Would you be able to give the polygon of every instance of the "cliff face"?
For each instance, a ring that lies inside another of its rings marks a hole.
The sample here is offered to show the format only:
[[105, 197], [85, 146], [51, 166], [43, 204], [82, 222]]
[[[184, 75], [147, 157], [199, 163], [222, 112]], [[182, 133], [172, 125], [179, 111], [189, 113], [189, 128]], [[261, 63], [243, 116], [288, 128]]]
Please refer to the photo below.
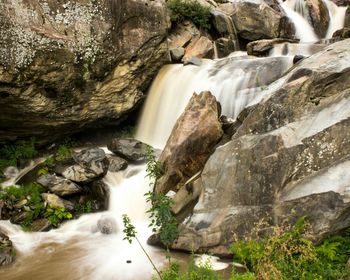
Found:
[[152, 1], [148, 0], [97, 0], [93, 1], [81, 0], [74, 1], [62, 0], [42, 0], [38, 1], [26, 0], [3, 0], [0, 4], [0, 141], [13, 140], [19, 137], [37, 136], [40, 140], [49, 141], [58, 135], [68, 134], [96, 123], [115, 123], [136, 105], [143, 98], [145, 90], [161, 65], [163, 64], [166, 50], [165, 38], [167, 25], [165, 5], [165, 1], [161, 0]]

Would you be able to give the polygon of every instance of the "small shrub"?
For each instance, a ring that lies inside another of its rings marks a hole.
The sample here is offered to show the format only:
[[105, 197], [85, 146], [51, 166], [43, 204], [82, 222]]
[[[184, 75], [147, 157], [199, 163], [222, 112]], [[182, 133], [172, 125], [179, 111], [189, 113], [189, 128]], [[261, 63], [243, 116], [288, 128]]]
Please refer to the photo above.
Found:
[[210, 27], [210, 8], [202, 5], [196, 0], [169, 0], [167, 3], [168, 7], [171, 11], [171, 20], [174, 22], [181, 22], [187, 19], [191, 20], [194, 24], [207, 31]]
[[92, 212], [94, 208], [94, 204], [96, 203], [96, 200], [89, 200], [84, 203], [80, 203], [75, 206], [75, 210], [76, 212], [81, 214], [86, 213], [90, 213]]
[[72, 219], [73, 217], [73, 216], [70, 212], [63, 208], [59, 207], [48, 206], [44, 215], [51, 223], [53, 225], [57, 227], [62, 221], [68, 219]]

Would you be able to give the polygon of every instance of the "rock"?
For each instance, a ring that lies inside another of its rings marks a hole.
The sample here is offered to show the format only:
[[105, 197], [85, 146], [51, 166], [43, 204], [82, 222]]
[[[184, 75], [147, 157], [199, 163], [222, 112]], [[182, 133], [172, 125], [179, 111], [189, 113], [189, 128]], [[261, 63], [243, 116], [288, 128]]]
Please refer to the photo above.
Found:
[[220, 58], [228, 56], [228, 55], [236, 50], [236, 42], [231, 39], [223, 38], [218, 38], [214, 43], [216, 50], [217, 59], [218, 58]]
[[332, 0], [332, 2], [333, 2], [338, 6], [346, 6], [350, 5], [350, 1], [348, 0]]
[[59, 196], [67, 196], [75, 194], [80, 193], [82, 192], [82, 188], [76, 184], [69, 180], [65, 178], [50, 174], [40, 176], [37, 180], [37, 182], [43, 186], [49, 189], [50, 191]]
[[159, 160], [162, 164], [164, 168], [164, 174], [157, 182], [155, 190], [158, 193], [166, 193], [170, 190], [177, 191], [186, 181], [203, 168], [206, 161], [223, 134], [222, 128], [218, 118], [220, 113], [220, 108], [214, 96], [209, 92], [203, 92], [198, 95], [194, 93], [187, 106], [184, 112], [178, 119], [174, 127], [165, 147], [160, 156]]
[[293, 59], [293, 64], [294, 64], [305, 58], [305, 56], [301, 55], [295, 55]]
[[44, 219], [35, 220], [28, 228], [28, 231], [33, 232], [42, 232], [49, 231], [52, 227], [50, 221], [44, 218]]
[[181, 23], [176, 25], [175, 27], [171, 32], [169, 36], [169, 49], [175, 49], [181, 47], [185, 48], [190, 42], [192, 39], [200, 36], [200, 32], [194, 24], [190, 21], [185, 21]]
[[202, 60], [199, 58], [194, 56], [188, 59], [189, 60], [184, 61], [184, 65], [191, 65], [200, 66], [202, 64]]
[[330, 18], [328, 9], [324, 1], [320, 0], [305, 0], [306, 4], [307, 10], [309, 14], [308, 20], [310, 24], [314, 27], [315, 34], [319, 36], [318, 37], [322, 38], [326, 35], [330, 21]]
[[13, 207], [19, 209], [26, 205], [28, 201], [27, 199], [22, 199], [22, 200], [15, 204]]
[[344, 24], [344, 28], [350, 28], [350, 9], [348, 8], [347, 8], [345, 16]]
[[348, 260], [346, 265], [348, 269], [349, 268], [350, 270], [350, 257], [349, 260]]
[[72, 159], [65, 160], [57, 164], [54, 168], [55, 172], [61, 175], [65, 178], [74, 182], [83, 183], [87, 183], [102, 177], [107, 173], [109, 163], [104, 151], [98, 148], [92, 148], [88, 149], [85, 149], [73, 155]]
[[170, 54], [173, 62], [177, 62], [181, 61], [182, 57], [184, 56], [185, 50], [183, 47], [179, 47], [171, 49], [170, 50]]
[[92, 199], [97, 201], [99, 208], [99, 210], [108, 210], [109, 203], [110, 193], [109, 187], [102, 181], [104, 180], [96, 180], [98, 181], [94, 181], [88, 185], [86, 189], [89, 197]]
[[10, 222], [14, 224], [20, 224], [25, 220], [27, 213], [28, 212], [24, 211], [22, 212], [17, 212], [11, 213]]
[[294, 38], [295, 31], [294, 26], [282, 10], [276, 10], [264, 1], [259, 1], [255, 2], [251, 1], [235, 1], [235, 2], [219, 5], [218, 9], [231, 16], [235, 27], [236, 27], [237, 33], [240, 37], [249, 41], [253, 41], [261, 39], [284, 38]]
[[145, 161], [146, 159], [146, 152], [147, 144], [144, 143], [135, 139], [121, 139], [115, 138], [107, 145], [108, 149], [115, 154], [122, 157], [127, 159], [128, 160], [135, 162]]
[[112, 155], [109, 155], [107, 156], [109, 163], [108, 171], [113, 172], [117, 172], [126, 169], [128, 165], [128, 162], [124, 159], [120, 157]]
[[103, 216], [98, 220], [97, 224], [98, 230], [103, 234], [112, 234], [117, 233], [117, 225], [116, 220], [112, 217], [107, 216]]
[[213, 58], [214, 53], [213, 42], [208, 38], [204, 36], [194, 38], [191, 42], [185, 49], [185, 55], [183, 56], [182, 61], [185, 62], [194, 56], [200, 58]]
[[73, 211], [75, 207], [74, 203], [71, 202], [67, 200], [65, 200], [54, 194], [46, 193], [42, 193], [41, 195], [44, 201], [50, 206], [58, 208], [63, 208], [69, 211]]
[[11, 241], [8, 236], [3, 233], [0, 228], [0, 267], [8, 265], [12, 263], [15, 259], [15, 250]]
[[[228, 249], [234, 237], [242, 239], [257, 231], [256, 224], [264, 220], [269, 226], [282, 225], [292, 225], [301, 216], [306, 216], [310, 226], [309, 230], [313, 240], [319, 241], [326, 237], [349, 227], [350, 195], [348, 185], [350, 178], [350, 90], [350, 39], [332, 44], [323, 51], [301, 61], [279, 81], [283, 85], [253, 109], [244, 120], [230, 142], [217, 148], [205, 164], [201, 177], [203, 191], [191, 215], [181, 224], [179, 237], [173, 248], [182, 250], [215, 252], [217, 248], [225, 247], [229, 253]], [[265, 234], [269, 232], [266, 225]]]
[[336, 38], [345, 39], [350, 38], [350, 28], [343, 28], [339, 30], [338, 30], [333, 34], [332, 38]]
[[236, 31], [231, 17], [222, 11], [220, 10], [211, 10], [212, 20], [213, 25], [217, 32], [222, 36], [230, 35], [234, 37], [236, 40], [237, 36]]
[[273, 49], [274, 45], [284, 43], [298, 43], [298, 40], [287, 39], [281, 38], [277, 38], [275, 39], [271, 39], [259, 40], [248, 43], [246, 47], [247, 47], [247, 51], [248, 55], [261, 56], [268, 56], [269, 52]]
[[80, 131], [86, 127], [117, 123], [144, 98], [146, 90], [159, 69], [165, 63], [167, 50], [166, 37], [168, 24], [165, 0], [92, 1], [78, 0], [47, 1], [21, 0], [17, 1], [5, 0], [1, 2], [0, 17], [0, 112], [0, 141], [36, 136], [36, 141], [48, 143], [57, 138]]

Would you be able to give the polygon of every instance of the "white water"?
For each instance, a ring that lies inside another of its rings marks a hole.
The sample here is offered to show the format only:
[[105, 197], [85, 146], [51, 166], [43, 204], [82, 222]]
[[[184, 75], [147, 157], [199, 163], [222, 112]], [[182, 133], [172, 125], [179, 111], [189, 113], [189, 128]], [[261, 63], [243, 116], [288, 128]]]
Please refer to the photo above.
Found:
[[328, 9], [330, 17], [330, 22], [329, 27], [327, 31], [326, 38], [332, 38], [333, 33], [338, 30], [344, 27], [345, 18], [346, 12], [347, 7], [338, 7], [336, 4], [329, 0], [323, 0], [325, 3]]
[[289, 18], [290, 18], [293, 23], [294, 23], [296, 31], [296, 37], [301, 40], [299, 41], [302, 42], [308, 42], [310, 43], [318, 41], [319, 39], [315, 33], [312, 26], [309, 23], [302, 15], [292, 9], [296, 8], [295, 7], [295, 1], [288, 0], [282, 3], [281, 4], [281, 5]]
[[[163, 67], [151, 86], [138, 128], [136, 138], [152, 145], [158, 148], [163, 148], [177, 119], [183, 111], [188, 101], [194, 92], [199, 93], [208, 89], [215, 96], [222, 106], [222, 114], [235, 119], [238, 115], [245, 107], [258, 103], [266, 93], [266, 72], [270, 71], [269, 66], [266, 62], [272, 58], [254, 58], [246, 56], [239, 52], [239, 56], [233, 56], [223, 59], [210, 61], [205, 59], [200, 67], [191, 65], [185, 66], [179, 64], [175, 65], [167, 65]], [[280, 59], [275, 68], [279, 67], [280, 75], [290, 67], [292, 66], [292, 58], [286, 57]]]

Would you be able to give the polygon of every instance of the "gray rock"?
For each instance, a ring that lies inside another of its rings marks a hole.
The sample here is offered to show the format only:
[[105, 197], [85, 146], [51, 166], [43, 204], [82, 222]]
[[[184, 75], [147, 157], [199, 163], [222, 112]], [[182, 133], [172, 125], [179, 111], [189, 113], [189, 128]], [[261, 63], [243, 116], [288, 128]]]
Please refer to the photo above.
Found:
[[74, 203], [71, 202], [67, 200], [63, 199], [58, 196], [54, 194], [46, 193], [42, 193], [41, 195], [44, 201], [49, 205], [53, 207], [59, 208], [63, 208], [69, 211], [73, 211], [75, 207]]
[[220, 58], [228, 56], [231, 53], [236, 50], [236, 46], [237, 42], [234, 41], [234, 40], [226, 38], [219, 38], [214, 42], [217, 52], [217, 57]]
[[87, 185], [86, 189], [88, 194], [92, 199], [97, 201], [99, 208], [99, 210], [107, 210], [109, 205], [110, 192], [109, 187], [102, 181], [104, 180], [97, 180]]
[[123, 139], [115, 138], [107, 145], [108, 149], [118, 156], [120, 156], [127, 159], [128, 160], [136, 162], [145, 161], [146, 159], [146, 152], [147, 144], [144, 143], [135, 139], [127, 138], [128, 139]]
[[99, 231], [104, 234], [112, 234], [117, 233], [117, 225], [116, 221], [113, 217], [105, 216], [103, 217], [102, 217], [98, 220], [97, 225]]
[[52, 192], [60, 196], [68, 196], [74, 194], [80, 193], [82, 192], [82, 188], [76, 184], [69, 180], [65, 178], [50, 174], [40, 176], [37, 180], [37, 182], [47, 188]]
[[107, 157], [102, 149], [94, 148], [89, 149], [85, 149], [75, 154], [72, 159], [66, 160], [59, 163], [54, 168], [55, 172], [61, 175], [65, 178], [70, 180], [74, 182], [87, 183], [102, 177], [107, 173], [109, 163]]
[[200, 66], [202, 64], [202, 60], [200, 58], [193, 56], [192, 57], [186, 60], [186, 62], [185, 60], [183, 64], [186, 65], [191, 65]]
[[28, 231], [33, 232], [44, 232], [49, 230], [53, 227], [52, 226], [50, 222], [50, 221], [44, 218], [44, 219], [35, 220], [30, 226], [29, 225]]
[[128, 162], [124, 159], [120, 157], [116, 156], [109, 155], [108, 158], [109, 164], [109, 168], [107, 169], [111, 172], [117, 172], [126, 169], [128, 165]]
[[0, 228], [0, 267], [8, 265], [12, 263], [15, 259], [15, 250], [9, 237], [2, 232]]
[[176, 47], [178, 48], [170, 49], [170, 53], [172, 60], [172, 61], [177, 62], [181, 61], [182, 57], [184, 56], [185, 50], [183, 47]]
[[226, 253], [234, 237], [243, 239], [257, 231], [256, 224], [263, 220], [271, 226], [287, 224], [291, 225], [301, 216], [306, 216], [310, 226], [310, 233], [313, 239], [318, 241], [350, 226], [350, 194], [349, 190], [350, 170], [350, 52], [348, 39], [331, 45], [323, 51], [301, 61], [279, 82], [282, 86], [254, 108], [246, 117], [230, 142], [217, 148], [206, 163], [201, 176], [203, 190], [198, 203], [189, 217], [181, 225], [180, 236], [173, 247], [177, 249], [216, 252], [226, 247]]

